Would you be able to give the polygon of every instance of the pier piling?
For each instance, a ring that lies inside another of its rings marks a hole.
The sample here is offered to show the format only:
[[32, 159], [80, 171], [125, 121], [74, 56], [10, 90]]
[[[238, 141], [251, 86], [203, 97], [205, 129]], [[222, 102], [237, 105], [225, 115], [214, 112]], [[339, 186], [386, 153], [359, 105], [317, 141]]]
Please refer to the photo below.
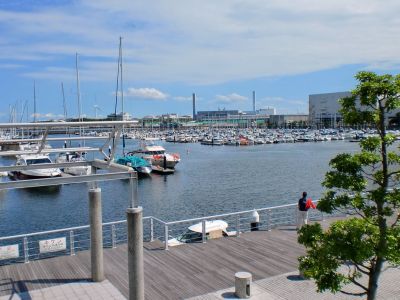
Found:
[[132, 208], [127, 208], [127, 221], [128, 243], [128, 265], [129, 287], [129, 300], [144, 300], [144, 279], [143, 256], [143, 230], [142, 207], [136, 207]]
[[103, 248], [102, 220], [101, 195], [101, 188], [90, 188], [89, 191], [89, 206], [90, 228], [91, 264], [91, 268], [92, 280], [95, 282], [100, 282], [104, 280]]

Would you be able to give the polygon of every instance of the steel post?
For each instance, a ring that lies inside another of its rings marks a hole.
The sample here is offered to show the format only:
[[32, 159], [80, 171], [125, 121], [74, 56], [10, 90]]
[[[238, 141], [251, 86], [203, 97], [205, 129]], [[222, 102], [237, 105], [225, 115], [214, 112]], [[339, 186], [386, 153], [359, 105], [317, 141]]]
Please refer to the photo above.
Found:
[[128, 243], [128, 265], [129, 287], [129, 300], [144, 300], [144, 279], [143, 256], [143, 230], [142, 207], [137, 207], [133, 208], [127, 208], [127, 221]]
[[103, 248], [102, 218], [101, 199], [101, 188], [94, 188], [89, 190], [89, 207], [90, 229], [90, 235], [91, 257], [91, 270], [92, 280], [95, 282], [100, 282], [104, 280]]

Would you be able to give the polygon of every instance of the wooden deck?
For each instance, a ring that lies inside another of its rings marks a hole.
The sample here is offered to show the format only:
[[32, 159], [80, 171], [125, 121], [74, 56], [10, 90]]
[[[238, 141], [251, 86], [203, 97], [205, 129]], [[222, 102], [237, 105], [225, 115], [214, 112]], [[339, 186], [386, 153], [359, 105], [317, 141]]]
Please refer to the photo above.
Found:
[[[269, 231], [264, 231], [244, 233], [237, 237], [230, 237], [207, 241], [205, 244], [198, 243], [172, 247], [167, 251], [160, 249], [162, 245], [158, 242], [146, 243], [144, 249], [145, 287], [145, 299], [182, 299], [200, 295], [234, 286], [234, 273], [238, 271], [247, 271], [253, 274], [253, 280], [261, 279], [296, 270], [298, 265], [297, 256], [304, 254], [304, 248], [297, 243], [297, 235], [293, 225]], [[75, 256], [65, 256], [11, 265], [0, 267], [0, 296], [61, 284], [85, 280], [90, 280], [90, 255], [89, 251], [78, 252]], [[123, 244], [114, 249], [105, 249], [104, 254], [106, 278], [127, 297], [128, 293], [127, 246]]]

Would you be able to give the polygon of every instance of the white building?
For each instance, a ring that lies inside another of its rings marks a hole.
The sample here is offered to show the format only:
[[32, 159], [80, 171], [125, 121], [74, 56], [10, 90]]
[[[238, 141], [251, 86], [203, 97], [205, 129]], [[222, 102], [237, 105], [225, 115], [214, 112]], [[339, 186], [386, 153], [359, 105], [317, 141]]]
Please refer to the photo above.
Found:
[[335, 128], [341, 125], [342, 118], [339, 112], [340, 106], [339, 99], [351, 96], [351, 92], [337, 92], [333, 93], [316, 94], [309, 95], [309, 125], [319, 128]]
[[276, 115], [276, 108], [272, 107], [269, 107], [261, 109], [258, 110], [258, 114], [265, 115]]

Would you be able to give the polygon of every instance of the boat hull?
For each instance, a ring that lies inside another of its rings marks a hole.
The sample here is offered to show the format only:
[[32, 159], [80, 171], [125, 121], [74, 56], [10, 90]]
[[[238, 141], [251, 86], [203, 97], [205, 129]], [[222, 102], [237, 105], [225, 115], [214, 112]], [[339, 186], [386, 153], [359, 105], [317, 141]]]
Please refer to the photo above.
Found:
[[48, 178], [59, 177], [61, 176], [61, 172], [45, 173], [40, 174], [38, 173], [34, 174], [36, 173], [17, 172], [16, 172], [9, 173], [13, 179], [23, 180], [32, 179], [41, 179]]

